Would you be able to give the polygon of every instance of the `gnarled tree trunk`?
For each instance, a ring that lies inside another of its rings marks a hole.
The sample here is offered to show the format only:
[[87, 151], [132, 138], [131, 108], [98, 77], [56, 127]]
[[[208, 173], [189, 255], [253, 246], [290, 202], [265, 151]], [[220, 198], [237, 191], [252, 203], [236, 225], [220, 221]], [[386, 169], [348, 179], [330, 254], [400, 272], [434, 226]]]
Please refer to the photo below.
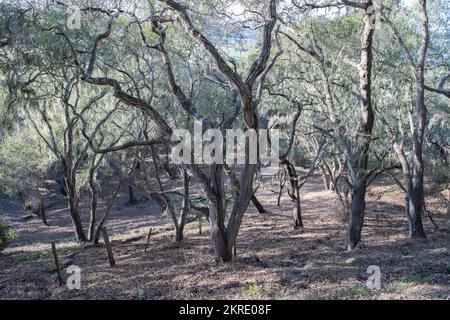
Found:
[[405, 54], [409, 65], [415, 80], [415, 109], [408, 112], [412, 141], [412, 163], [409, 163], [403, 150], [403, 140], [399, 144], [396, 140], [395, 134], [385, 119], [381, 119], [384, 125], [393, 142], [393, 146], [402, 164], [405, 180], [406, 188], [403, 188], [406, 194], [405, 205], [405, 209], [408, 221], [409, 235], [416, 238], [424, 238], [426, 237], [423, 227], [422, 220], [422, 216], [425, 212], [424, 183], [423, 145], [426, 127], [427, 115], [427, 109], [425, 103], [425, 82], [424, 73], [427, 53], [430, 41], [429, 24], [426, 6], [426, 0], [418, 0], [421, 26], [421, 43], [418, 53], [417, 61], [415, 61], [411, 53], [394, 24], [384, 15], [382, 16], [392, 30], [397, 40], [399, 45]]
[[209, 215], [210, 235], [212, 240], [215, 256], [217, 262], [222, 261], [224, 262], [232, 260], [232, 248], [234, 244], [230, 244], [225, 225], [225, 219], [226, 215], [225, 208], [225, 192], [223, 184], [223, 174], [222, 165], [216, 164], [212, 164], [210, 170], [211, 192], [207, 192]]
[[283, 159], [282, 164], [284, 169], [286, 173], [289, 178], [289, 180], [291, 187], [291, 191], [287, 191], [290, 197], [293, 204], [292, 214], [294, 229], [303, 228], [303, 224], [301, 212], [300, 193], [299, 189], [300, 189], [297, 172], [294, 166], [287, 159]]
[[80, 214], [79, 209], [79, 199], [77, 194], [76, 185], [76, 179], [75, 174], [69, 167], [65, 162], [64, 165], [64, 169], [65, 181], [66, 189], [68, 197], [68, 207], [72, 223], [74, 228], [76, 239], [77, 241], [82, 242], [88, 241], [83, 228]]
[[410, 189], [405, 199], [405, 210], [408, 222], [409, 237], [414, 238], [427, 238], [423, 227], [422, 220], [423, 205], [422, 200], [423, 202], [423, 196], [418, 195], [420, 192]]

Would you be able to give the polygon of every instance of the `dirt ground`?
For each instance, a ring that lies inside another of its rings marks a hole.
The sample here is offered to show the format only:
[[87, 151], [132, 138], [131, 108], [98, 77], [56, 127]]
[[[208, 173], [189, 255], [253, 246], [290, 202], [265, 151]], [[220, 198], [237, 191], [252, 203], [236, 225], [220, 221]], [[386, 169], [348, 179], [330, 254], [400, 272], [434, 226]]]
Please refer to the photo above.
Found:
[[[302, 189], [302, 205], [305, 228], [302, 232], [293, 230], [291, 223], [291, 203], [286, 194], [282, 199], [280, 208], [276, 204], [276, 187], [267, 180], [264, 188], [259, 189], [257, 196], [270, 213], [261, 215], [250, 206], [244, 218], [237, 244], [237, 255], [233, 262], [219, 265], [214, 264], [206, 221], [202, 223], [202, 234], [197, 221], [187, 225], [186, 238], [179, 244], [172, 239], [174, 233], [168, 220], [151, 201], [142, 201], [132, 206], [125, 206], [126, 194], [121, 194], [112, 213], [108, 228], [117, 265], [110, 268], [104, 246], [79, 245], [73, 241], [73, 234], [67, 211], [62, 201], [54, 203], [47, 213], [50, 227], [44, 227], [38, 218], [23, 220], [24, 213], [18, 205], [7, 199], [0, 199], [0, 205], [9, 218], [16, 237], [7, 249], [0, 253], [0, 299], [448, 299], [450, 295], [450, 218], [447, 213], [447, 204], [436, 187], [427, 189], [427, 206], [440, 228], [435, 230], [428, 219], [423, 217], [428, 241], [413, 241], [407, 238], [406, 219], [403, 212], [403, 193], [387, 178], [381, 177], [369, 189], [362, 245], [352, 253], [344, 251], [345, 224], [336, 217], [332, 192], [324, 190], [321, 178], [315, 175]], [[58, 286], [50, 243], [56, 241], [64, 272], [69, 265], [81, 267], [81, 290], [70, 290], [65, 286]], [[380, 266], [381, 275], [381, 289], [368, 289], [366, 282], [369, 276], [367, 270], [370, 265]], [[87, 200], [82, 203], [84, 219], [88, 217]], [[149, 249], [145, 250], [149, 227], [152, 231]], [[102, 203], [101, 214], [106, 204]]]

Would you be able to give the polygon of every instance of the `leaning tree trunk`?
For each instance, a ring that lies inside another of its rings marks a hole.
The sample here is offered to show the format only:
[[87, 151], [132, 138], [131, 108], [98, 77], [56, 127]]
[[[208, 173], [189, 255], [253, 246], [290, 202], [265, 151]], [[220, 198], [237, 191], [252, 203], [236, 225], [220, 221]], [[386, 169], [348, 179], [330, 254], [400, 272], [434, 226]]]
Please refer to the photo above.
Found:
[[172, 204], [171, 200], [167, 199], [169, 198], [165, 196], [163, 196], [163, 201], [165, 209], [165, 213], [172, 221], [175, 231], [175, 240], [180, 242], [182, 238], [183, 238], [178, 221], [175, 211], [175, 209]]
[[[399, 32], [391, 21], [384, 16], [384, 19], [393, 32], [400, 46], [408, 58], [407, 60], [415, 80], [415, 107], [414, 114], [411, 109], [408, 114], [412, 139], [412, 165], [410, 166], [405, 157], [401, 158], [403, 169], [411, 178], [405, 179], [407, 185], [405, 189], [406, 195], [405, 211], [408, 219], [409, 233], [411, 237], [420, 238], [426, 238], [422, 223], [422, 216], [425, 212], [424, 187], [424, 178], [423, 147], [427, 118], [427, 109], [425, 103], [425, 84], [424, 71], [426, 67], [426, 59], [430, 41], [429, 24], [428, 15], [426, 5], [426, 0], [418, 0], [421, 34], [422, 36], [420, 48], [419, 47], [417, 61], [414, 61], [413, 56], [407, 47]], [[386, 121], [383, 121], [389, 132], [390, 131]], [[395, 137], [392, 132], [390, 137]], [[407, 170], [404, 169], [406, 164]], [[400, 154], [397, 149], [397, 154]]]
[[254, 205], [257, 210], [259, 214], [263, 214], [267, 213], [267, 212], [264, 207], [255, 195], [253, 195], [251, 199], [252, 204]]
[[120, 179], [116, 186], [112, 195], [111, 199], [108, 204], [105, 212], [103, 216], [99, 222], [94, 234], [94, 238], [93, 240], [94, 244], [99, 244], [99, 242], [101, 235], [102, 231], [105, 226], [109, 215], [112, 210], [115, 201], [120, 191], [122, 185], [122, 181], [121, 183]]
[[[233, 187], [236, 194], [237, 196], [240, 188], [240, 184], [238, 178], [228, 165], [224, 165], [224, 168], [226, 172], [227, 172], [230, 179], [230, 182]], [[258, 199], [254, 193], [252, 194], [251, 201], [252, 203], [257, 210], [259, 214], [263, 214], [267, 213], [267, 212], [264, 207]]]
[[415, 185], [420, 188], [414, 188], [414, 174], [418, 174], [414, 170], [414, 160], [412, 165], [413, 169], [412, 172], [405, 152], [403, 148], [404, 144], [404, 139], [397, 143], [395, 135], [391, 128], [383, 117], [380, 117], [381, 121], [385, 128], [385, 130], [392, 141], [392, 145], [402, 166], [404, 181], [403, 185], [391, 172], [390, 176], [405, 193], [405, 212], [408, 223], [409, 236], [414, 237], [425, 238], [425, 234], [422, 223], [422, 214], [425, 210], [424, 206], [425, 202], [423, 188], [423, 180]]
[[331, 177], [328, 176], [324, 167], [323, 166], [319, 166], [321, 175], [322, 177], [324, 188], [324, 190], [328, 191], [331, 190], [332, 180], [331, 182]]
[[[170, 198], [164, 193], [164, 189], [159, 173], [160, 167], [159, 160], [154, 147], [151, 145], [151, 152], [154, 166], [155, 170], [155, 178], [161, 195], [153, 193], [149, 194], [161, 207], [165, 212], [165, 213], [172, 221], [175, 231], [175, 240], [178, 242], [183, 239], [183, 232], [184, 226], [180, 227], [180, 223], [175, 212], [175, 209]], [[181, 211], [181, 219], [185, 225], [185, 214], [187, 214], [187, 211], [189, 199], [189, 178], [185, 170], [184, 181], [184, 192], [183, 207]]]
[[296, 194], [292, 197], [291, 195], [291, 199], [293, 203], [293, 213], [292, 211], [294, 225], [294, 229], [299, 229], [303, 228], [303, 223], [302, 219], [301, 206], [299, 189], [298, 188], [294, 191], [295, 193]]
[[293, 204], [292, 214], [293, 220], [294, 229], [298, 229], [303, 228], [303, 224], [301, 212], [300, 193], [300, 188], [298, 182], [298, 175], [296, 171], [294, 166], [285, 158], [282, 163], [283, 167], [286, 172], [289, 179], [292, 191], [287, 192], [289, 195]]
[[68, 207], [73, 226], [77, 242], [86, 242], [87, 238], [83, 228], [81, 219], [79, 211], [79, 201], [78, 196], [76, 190], [76, 179], [74, 175], [66, 165], [64, 169], [65, 177], [65, 182], [68, 198]]
[[69, 187], [68, 197], [69, 195], [68, 205], [72, 222], [74, 229], [77, 241], [82, 242], [86, 242], [87, 240], [84, 230], [82, 226], [81, 218], [79, 213], [79, 209], [78, 198], [75, 192], [73, 187]]

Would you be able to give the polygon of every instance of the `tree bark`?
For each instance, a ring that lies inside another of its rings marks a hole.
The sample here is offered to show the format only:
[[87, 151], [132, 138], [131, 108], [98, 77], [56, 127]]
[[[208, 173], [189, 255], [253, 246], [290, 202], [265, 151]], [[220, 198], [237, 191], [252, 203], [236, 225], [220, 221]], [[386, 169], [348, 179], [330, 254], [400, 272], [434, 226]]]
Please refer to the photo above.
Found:
[[132, 186], [128, 185], [128, 198], [127, 205], [131, 205], [137, 203], [137, 200], [134, 195], [134, 190]]
[[79, 211], [79, 199], [77, 194], [76, 185], [76, 178], [75, 174], [71, 165], [71, 159], [63, 159], [62, 162], [64, 173], [66, 191], [68, 198], [68, 207], [71, 219], [73, 226], [76, 239], [79, 242], [86, 242], [87, 238], [83, 228], [81, 219]]
[[[413, 56], [393, 23], [384, 15], [384, 19], [392, 30], [401, 48], [404, 52], [415, 80], [415, 111], [410, 110], [408, 115], [412, 137], [412, 164], [408, 162], [403, 151], [403, 144], [396, 147], [396, 143], [395, 139], [391, 138], [394, 142], [394, 147], [402, 164], [406, 186], [403, 190], [406, 192], [405, 209], [407, 216], [410, 236], [416, 238], [425, 238], [426, 236], [423, 228], [422, 217], [425, 212], [424, 183], [423, 145], [427, 119], [427, 110], [425, 102], [425, 82], [424, 73], [427, 53], [430, 41], [429, 24], [426, 6], [426, 0], [419, 0], [419, 13], [421, 25], [420, 24], [422, 38], [418, 54], [417, 63], [414, 59]], [[385, 127], [392, 137], [394, 136], [385, 119], [384, 122]]]
[[[414, 190], [413, 179], [411, 172], [411, 167], [404, 149], [404, 139], [401, 133], [401, 139], [398, 143], [396, 135], [384, 117], [380, 114], [380, 120], [384, 127], [387, 134], [391, 140], [391, 143], [401, 164], [403, 173], [404, 183], [400, 182], [392, 173], [388, 172], [391, 177], [395, 182], [405, 193], [405, 213], [408, 223], [409, 236], [414, 237], [425, 238], [425, 233], [423, 227], [421, 216], [422, 216], [421, 210], [424, 211], [424, 198], [423, 189]], [[401, 119], [399, 119], [400, 125], [401, 127]], [[414, 163], [412, 165], [414, 168]]]
[[423, 203], [424, 198], [422, 193], [420, 196], [420, 190], [414, 190], [410, 188], [405, 199], [405, 209], [407, 217], [408, 223], [409, 236], [412, 238], [427, 238], [424, 230], [422, 221]]
[[103, 229], [106, 223], [108, 217], [113, 207], [114, 203], [115, 200], [120, 191], [122, 184], [120, 180], [117, 184], [115, 189], [112, 195], [112, 197], [106, 209], [105, 213], [98, 224], [98, 225], [95, 232], [94, 239], [94, 244], [98, 244], [100, 239], [102, 229]]
[[147, 238], [146, 246], [144, 252], [147, 252], [150, 242], [150, 240], [152, 232], [152, 228], [150, 228], [148, 233]]
[[257, 210], [259, 214], [263, 214], [267, 213], [267, 212], [264, 207], [260, 202], [258, 199], [254, 194], [251, 199], [252, 204], [254, 205]]
[[184, 174], [184, 195], [183, 204], [180, 215], [180, 222], [178, 219], [171, 199], [164, 193], [164, 189], [159, 173], [160, 165], [159, 167], [158, 157], [156, 153], [155, 148], [151, 145], [151, 151], [153, 162], [155, 169], [155, 178], [161, 195], [154, 193], [150, 195], [161, 207], [172, 221], [175, 231], [175, 240], [178, 242], [183, 239], [183, 233], [186, 215], [189, 207], [189, 177], [185, 169]]
[[424, 214], [424, 205], [425, 201], [424, 194], [424, 174], [423, 151], [423, 141], [426, 122], [426, 109], [424, 101], [423, 76], [423, 70], [416, 81], [416, 112], [418, 116], [416, 130], [414, 130], [413, 137], [412, 178], [410, 190], [408, 190], [409, 206], [408, 224], [409, 226], [409, 236], [416, 238], [426, 238], [422, 222], [422, 217]]
[[321, 165], [320, 167], [320, 170], [324, 186], [324, 190], [328, 191], [331, 190], [331, 178], [330, 180], [326, 172], [325, 167], [324, 169]]
[[356, 154], [349, 169], [351, 171], [350, 178], [352, 186], [352, 199], [350, 216], [347, 235], [347, 250], [353, 250], [361, 239], [361, 234], [363, 225], [365, 210], [365, 198], [367, 186], [368, 163], [369, 149], [374, 123], [374, 113], [371, 101], [371, 84], [372, 62], [373, 58], [372, 49], [374, 30], [375, 14], [372, 7], [373, 3], [369, 0], [364, 9], [364, 26], [362, 40], [361, 56], [359, 69], [360, 87], [361, 120], [359, 134], [360, 140], [356, 142], [358, 145]]
[[59, 258], [58, 256], [55, 242], [51, 242], [52, 253], [53, 255], [56, 268], [57, 272], [58, 280], [60, 286], [64, 285], [63, 284], [63, 279], [60, 266]]
[[293, 204], [292, 214], [293, 220], [294, 229], [303, 228], [303, 223], [301, 214], [300, 191], [300, 187], [298, 181], [298, 175], [296, 171], [294, 166], [291, 164], [289, 160], [285, 159], [282, 162], [283, 167], [289, 179], [291, 187], [291, 191], [288, 192], [289, 195]]
[[79, 212], [79, 201], [78, 197], [76, 193], [76, 188], [74, 184], [73, 178], [71, 178], [70, 181], [66, 179], [66, 183], [68, 198], [68, 206], [72, 223], [74, 228], [75, 235], [78, 242], [86, 242], [87, 240], [82, 224], [81, 218]]
[[301, 210], [301, 206], [299, 190], [297, 188], [296, 194], [294, 199], [292, 199], [293, 203], [293, 213], [294, 229], [299, 229], [303, 228], [302, 214]]
[[112, 247], [110, 243], [108, 233], [106, 227], [103, 227], [101, 232], [104, 240], [105, 246], [107, 250], [108, 259], [110, 264], [110, 266], [115, 266], [116, 263], [113, 254]]
[[366, 184], [365, 178], [358, 186], [353, 186], [353, 192], [350, 215], [347, 234], [347, 250], [353, 250], [361, 240], [361, 235], [364, 219], [365, 204]]
[[[209, 215], [210, 235], [212, 240], [216, 261], [217, 262], [223, 261], [221, 262], [231, 261], [232, 257], [232, 248], [234, 244], [230, 243], [226, 230], [225, 223], [225, 216], [226, 214], [224, 205], [225, 203], [225, 195], [223, 183], [223, 172], [222, 165], [218, 164], [213, 164], [210, 168], [210, 176], [212, 192], [207, 192]], [[235, 205], [237, 205], [237, 199]]]
[[45, 207], [43, 197], [42, 195], [39, 195], [39, 202], [38, 213], [42, 221], [44, 226], [49, 226], [49, 225], [46, 218]]
[[79, 213], [78, 200], [76, 196], [74, 197], [70, 197], [69, 195], [69, 206], [70, 214], [75, 233], [77, 242], [86, 242], [87, 238], [84, 231]]
[[92, 160], [91, 167], [89, 171], [89, 184], [91, 191], [91, 198], [90, 219], [88, 233], [88, 241], [92, 242], [93, 241], [94, 241], [95, 234], [96, 220], [96, 215], [98, 200], [98, 192], [97, 187], [95, 183], [95, 157], [96, 159], [95, 155]]
[[208, 206], [209, 208], [210, 233], [213, 245], [214, 253], [216, 258], [216, 262], [222, 261], [223, 262], [232, 261], [232, 249], [233, 245], [229, 245], [227, 242], [227, 234], [226, 236], [224, 221], [223, 221], [225, 213], [222, 208], [223, 208], [221, 197], [217, 197], [217, 199], [210, 201]]
[[186, 222], [186, 218], [188, 213], [190, 209], [190, 201], [189, 197], [190, 189], [189, 191], [190, 178], [188, 173], [186, 169], [183, 169], [183, 181], [184, 191], [183, 196], [184, 194], [183, 200], [179, 221], [179, 227], [177, 231], [176, 237], [176, 241], [178, 242], [184, 239], [184, 230]]

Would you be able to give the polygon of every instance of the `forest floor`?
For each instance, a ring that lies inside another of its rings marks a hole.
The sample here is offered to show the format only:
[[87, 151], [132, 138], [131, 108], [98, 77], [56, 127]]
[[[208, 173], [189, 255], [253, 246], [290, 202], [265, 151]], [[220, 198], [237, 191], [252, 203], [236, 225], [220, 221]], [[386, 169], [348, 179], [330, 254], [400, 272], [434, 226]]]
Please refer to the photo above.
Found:
[[[16, 237], [0, 255], [0, 299], [449, 299], [450, 292], [450, 217], [447, 213], [447, 204], [440, 194], [442, 189], [427, 187], [427, 207], [440, 227], [437, 231], [424, 216], [424, 224], [428, 237], [427, 241], [413, 241], [407, 238], [406, 220], [403, 211], [403, 193], [387, 178], [381, 177], [369, 188], [362, 244], [353, 252], [344, 251], [345, 224], [336, 217], [333, 192], [325, 191], [320, 176], [315, 176], [302, 188], [302, 208], [305, 227], [303, 231], [293, 231], [291, 219], [291, 203], [286, 194], [281, 198], [281, 207], [276, 206], [276, 187], [267, 182], [257, 193], [258, 198], [271, 213], [259, 215], [251, 205], [244, 218], [237, 242], [237, 255], [232, 263], [214, 264], [207, 225], [204, 221], [200, 235], [198, 221], [188, 224], [184, 240], [178, 244], [173, 239], [174, 233], [168, 220], [151, 201], [142, 201], [132, 206], [126, 206], [126, 193], [121, 194], [112, 213], [108, 227], [117, 266], [109, 267], [105, 248], [101, 245], [79, 245], [73, 241], [73, 234], [67, 210], [62, 201], [54, 203], [46, 212], [50, 227], [43, 227], [38, 217], [26, 220], [20, 206], [5, 198], [0, 198], [0, 206], [9, 218]], [[81, 268], [81, 290], [70, 290], [65, 286], [58, 287], [50, 243], [55, 240], [64, 269], [73, 264]], [[367, 270], [370, 265], [380, 266], [381, 275], [381, 289], [368, 289], [366, 282], [369, 276]], [[149, 227], [152, 231], [149, 249], [145, 252]], [[88, 214], [88, 202], [82, 205], [85, 220]], [[103, 202], [100, 215], [105, 206]]]

